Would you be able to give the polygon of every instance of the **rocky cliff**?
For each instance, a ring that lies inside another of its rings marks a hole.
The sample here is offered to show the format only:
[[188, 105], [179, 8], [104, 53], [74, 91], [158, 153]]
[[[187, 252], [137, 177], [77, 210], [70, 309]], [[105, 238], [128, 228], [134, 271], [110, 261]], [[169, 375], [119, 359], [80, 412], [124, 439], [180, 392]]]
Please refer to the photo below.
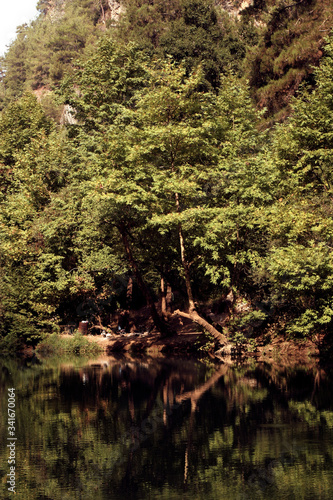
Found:
[[243, 11], [254, 4], [254, 0], [215, 0], [215, 4], [230, 14], [230, 15], [238, 17], [241, 13]]

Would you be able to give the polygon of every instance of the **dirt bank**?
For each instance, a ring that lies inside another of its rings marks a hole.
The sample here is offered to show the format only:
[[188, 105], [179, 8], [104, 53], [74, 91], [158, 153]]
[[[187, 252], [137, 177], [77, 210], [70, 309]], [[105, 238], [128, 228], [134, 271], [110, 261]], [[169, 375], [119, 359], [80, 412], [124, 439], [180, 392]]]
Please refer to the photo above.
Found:
[[[134, 334], [116, 335], [109, 337], [104, 337], [101, 335], [86, 335], [85, 337], [91, 342], [97, 343], [107, 355], [113, 352], [143, 352], [148, 354], [151, 352], [162, 352], [166, 354], [190, 353], [197, 352], [198, 348], [204, 343], [204, 335], [198, 331], [193, 333], [184, 333], [168, 338], [162, 338], [159, 334], [155, 333], [139, 335]], [[61, 337], [65, 339], [71, 336], [64, 334]]]
[[[90, 335], [84, 336], [91, 342], [97, 343], [107, 355], [116, 352], [122, 352], [143, 353], [147, 354], [154, 353], [160, 353], [172, 355], [183, 354], [187, 353], [196, 355], [206, 353], [212, 357], [215, 357], [213, 349], [208, 350], [204, 349], [206, 338], [201, 332], [183, 332], [169, 338], [163, 338], [157, 333], [144, 334], [142, 335], [134, 334], [114, 335], [110, 337], [104, 337], [101, 335]], [[239, 354], [252, 357], [261, 362], [268, 362], [280, 360], [283, 364], [288, 363], [289, 359], [298, 360], [303, 363], [319, 356], [318, 342], [308, 340], [305, 342], [286, 340], [282, 337], [275, 337], [269, 344], [265, 344], [264, 339], [260, 338], [257, 339], [257, 345], [252, 351], [248, 352], [247, 347], [243, 349], [239, 349]], [[63, 334], [62, 339], [70, 338], [70, 335]]]

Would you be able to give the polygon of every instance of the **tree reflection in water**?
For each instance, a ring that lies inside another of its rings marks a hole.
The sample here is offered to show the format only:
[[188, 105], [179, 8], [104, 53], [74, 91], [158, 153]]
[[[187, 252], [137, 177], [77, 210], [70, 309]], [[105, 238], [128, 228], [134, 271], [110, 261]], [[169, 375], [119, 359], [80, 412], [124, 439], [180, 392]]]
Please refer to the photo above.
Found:
[[7, 473], [6, 458], [6, 391], [9, 386], [15, 387], [17, 395], [17, 497], [64, 499], [182, 498], [229, 499], [268, 498], [330, 498], [333, 490], [333, 409], [331, 372], [315, 365], [282, 367], [271, 364], [216, 365], [185, 359], [113, 358], [109, 357], [89, 362], [85, 361], [53, 360], [2, 361], [0, 382], [2, 415], [1, 426], [1, 474], [3, 482]]

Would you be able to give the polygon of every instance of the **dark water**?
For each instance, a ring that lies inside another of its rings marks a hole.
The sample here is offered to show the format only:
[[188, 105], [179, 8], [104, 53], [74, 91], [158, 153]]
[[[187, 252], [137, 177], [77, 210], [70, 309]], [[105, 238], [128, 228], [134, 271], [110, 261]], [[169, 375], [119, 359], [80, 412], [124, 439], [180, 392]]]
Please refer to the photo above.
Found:
[[0, 498], [12, 498], [7, 489], [8, 460], [7, 389], [14, 386], [16, 394], [15, 498], [30, 499], [122, 499], [333, 499], [333, 378], [331, 372], [312, 365], [285, 368], [277, 365], [251, 364], [228, 367], [190, 360], [117, 359], [105, 358], [95, 362], [80, 360], [35, 360], [0, 360], [1, 444], [0, 474], [2, 493]]

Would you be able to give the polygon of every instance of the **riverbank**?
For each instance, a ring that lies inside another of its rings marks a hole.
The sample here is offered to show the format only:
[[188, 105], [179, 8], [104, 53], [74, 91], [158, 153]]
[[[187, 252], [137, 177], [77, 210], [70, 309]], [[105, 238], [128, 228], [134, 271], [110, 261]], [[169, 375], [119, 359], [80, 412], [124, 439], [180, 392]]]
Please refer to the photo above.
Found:
[[[218, 351], [215, 352], [211, 344], [207, 343], [207, 338], [200, 332], [188, 332], [178, 334], [171, 337], [162, 338], [159, 334], [155, 333], [140, 335], [133, 334], [117, 335], [110, 337], [105, 337], [101, 335], [86, 335], [84, 338], [91, 343], [98, 346], [106, 355], [113, 353], [140, 353], [149, 355], [153, 354], [170, 355], [178, 355], [189, 354], [198, 356], [202, 355], [206, 355], [211, 358], [222, 359], [233, 354], [238, 354], [244, 357], [250, 357], [262, 362], [270, 362], [279, 360], [286, 361], [290, 359], [297, 360], [302, 363], [314, 358], [318, 358], [320, 354], [319, 341], [309, 340], [303, 341], [287, 340], [280, 336], [275, 337], [268, 343], [264, 336], [257, 338], [255, 344], [250, 344], [242, 346], [235, 344], [233, 349], [224, 352]], [[63, 342], [70, 341], [72, 335], [62, 334], [61, 338]]]
[[[97, 345], [102, 349], [104, 353], [108, 354], [118, 352], [128, 353], [129, 352], [144, 353], [148, 354], [153, 353], [173, 354], [188, 353], [197, 353], [200, 348], [205, 342], [205, 336], [200, 332], [194, 332], [192, 333], [185, 333], [163, 338], [160, 334], [154, 333], [140, 335], [136, 334], [113, 335], [112, 337], [105, 337], [101, 335], [86, 335], [83, 337], [91, 343]], [[62, 334], [61, 339], [65, 342], [71, 339], [73, 335]]]

